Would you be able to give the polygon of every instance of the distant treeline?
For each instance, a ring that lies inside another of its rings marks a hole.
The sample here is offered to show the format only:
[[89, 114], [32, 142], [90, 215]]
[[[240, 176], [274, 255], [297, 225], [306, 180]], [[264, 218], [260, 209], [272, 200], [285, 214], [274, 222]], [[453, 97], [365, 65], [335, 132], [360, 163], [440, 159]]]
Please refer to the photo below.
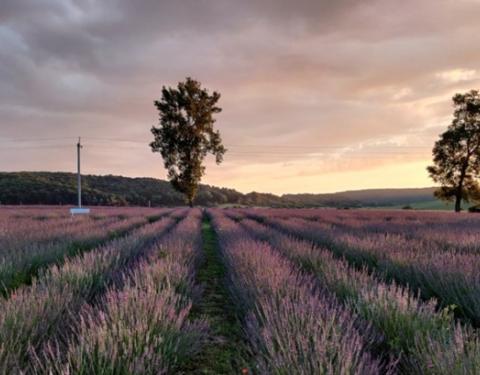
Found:
[[[84, 175], [82, 179], [82, 200], [85, 205], [131, 206], [173, 206], [185, 204], [183, 196], [174, 190], [169, 182], [152, 178], [131, 178], [109, 175], [104, 176]], [[77, 200], [77, 185], [76, 174], [60, 172], [15, 172], [9, 173], [1, 172], [0, 177], [0, 204], [15, 205], [23, 204], [28, 205], [38, 204], [55, 205], [75, 205]], [[283, 202], [280, 197], [268, 194], [243, 194], [232, 189], [220, 188], [201, 184], [195, 203], [199, 205], [211, 206], [224, 204], [247, 205], [283, 206]]]
[[[390, 206], [430, 201], [434, 200], [433, 195], [433, 188], [419, 189], [393, 189], [357, 191], [329, 194], [292, 194], [280, 196], [270, 194], [253, 192], [245, 195], [233, 189], [221, 188], [202, 184], [194, 204], [206, 206], [231, 205], [285, 207], [361, 207]], [[167, 181], [151, 178], [131, 178], [109, 175], [104, 176], [84, 175], [82, 181], [83, 201], [85, 205], [131, 206], [173, 206], [185, 204], [183, 196], [175, 191]], [[33, 205], [37, 204], [54, 205], [75, 205], [77, 197], [76, 175], [72, 173], [56, 172], [0, 172], [0, 204], [6, 205]]]

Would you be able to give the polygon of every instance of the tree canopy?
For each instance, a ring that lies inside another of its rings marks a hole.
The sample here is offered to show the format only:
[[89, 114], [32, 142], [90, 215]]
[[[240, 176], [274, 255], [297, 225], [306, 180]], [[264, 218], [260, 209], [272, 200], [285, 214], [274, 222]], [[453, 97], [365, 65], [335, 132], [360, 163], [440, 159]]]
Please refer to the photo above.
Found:
[[442, 186], [434, 193], [438, 198], [449, 201], [455, 200], [455, 211], [461, 211], [461, 201], [476, 201], [480, 199], [480, 187], [478, 181], [480, 174], [480, 98], [478, 90], [472, 90], [464, 94], [457, 94], [453, 97], [454, 111], [454, 117], [452, 123], [435, 144], [432, 152], [434, 165], [427, 167], [428, 171], [433, 180]]
[[214, 154], [217, 165], [221, 163], [226, 150], [222, 143], [219, 131], [214, 129], [215, 120], [214, 115], [222, 111], [217, 105], [221, 95], [217, 92], [209, 93], [206, 89], [202, 88], [200, 82], [188, 77], [184, 82], [179, 82], [176, 88], [162, 88], [162, 97], [154, 103], [159, 112], [160, 118], [160, 126], [150, 129], [155, 139], [150, 144], [152, 151], [161, 153], [164, 161], [164, 165], [168, 172], [168, 177], [173, 187], [178, 191], [184, 194], [189, 204], [193, 206], [193, 201], [197, 193], [199, 184], [205, 172], [204, 160], [208, 153]]

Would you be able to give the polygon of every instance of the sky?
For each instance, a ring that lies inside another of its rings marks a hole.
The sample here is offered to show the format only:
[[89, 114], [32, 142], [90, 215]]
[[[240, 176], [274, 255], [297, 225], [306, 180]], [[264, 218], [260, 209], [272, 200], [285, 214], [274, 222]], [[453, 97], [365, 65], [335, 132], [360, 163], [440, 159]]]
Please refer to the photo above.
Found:
[[222, 164], [217, 166], [211, 158], [206, 160], [207, 170], [203, 183], [234, 188], [242, 192], [317, 193], [370, 188], [420, 187], [433, 185], [425, 169], [430, 162], [433, 143], [452, 120], [451, 98], [455, 93], [480, 88], [480, 0], [474, 0], [310, 0], [171, 0], [0, 0], [0, 171], [76, 171], [76, 138], [82, 136], [82, 173], [166, 178], [161, 156], [150, 151], [151, 127], [158, 124], [158, 113], [152, 102], [160, 97], [162, 86], [172, 86], [189, 76], [201, 81], [204, 87], [221, 92], [220, 106], [224, 109], [215, 122], [228, 151]]

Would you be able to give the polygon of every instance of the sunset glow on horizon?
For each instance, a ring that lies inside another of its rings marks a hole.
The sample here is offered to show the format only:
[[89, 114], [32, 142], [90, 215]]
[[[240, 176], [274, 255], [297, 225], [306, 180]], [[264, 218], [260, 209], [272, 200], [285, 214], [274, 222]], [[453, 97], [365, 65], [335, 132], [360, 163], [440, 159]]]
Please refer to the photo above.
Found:
[[188, 76], [198, 79], [204, 87], [221, 93], [220, 106], [224, 110], [217, 117], [216, 127], [220, 130], [227, 151], [224, 162], [218, 166], [209, 158], [203, 183], [236, 189], [243, 192], [318, 193], [371, 188], [398, 188], [434, 186], [425, 169], [431, 162], [432, 144], [451, 122], [453, 109], [450, 98], [456, 93], [480, 88], [479, 0], [371, 1], [212, 1], [144, 1], [5, 0], [0, 6], [0, 171], [76, 171], [75, 145], [78, 135], [83, 139], [83, 173], [166, 178], [162, 158], [150, 151], [151, 127], [158, 124], [158, 114], [152, 102], [160, 97], [162, 86], [173, 86]]

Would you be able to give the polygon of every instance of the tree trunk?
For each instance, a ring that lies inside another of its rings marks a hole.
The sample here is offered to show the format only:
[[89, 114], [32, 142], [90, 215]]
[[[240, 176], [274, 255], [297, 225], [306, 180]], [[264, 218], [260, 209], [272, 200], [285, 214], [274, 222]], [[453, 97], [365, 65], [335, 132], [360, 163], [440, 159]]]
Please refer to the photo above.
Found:
[[455, 199], [455, 212], [460, 212], [461, 210], [461, 191], [459, 195], [457, 192]]
[[463, 164], [461, 171], [460, 179], [455, 196], [455, 212], [460, 212], [461, 210], [461, 203], [463, 192], [463, 186], [468, 166], [468, 162], [470, 155], [468, 155]]
[[193, 208], [193, 198], [191, 197], [188, 198], [188, 203], [190, 208]]

